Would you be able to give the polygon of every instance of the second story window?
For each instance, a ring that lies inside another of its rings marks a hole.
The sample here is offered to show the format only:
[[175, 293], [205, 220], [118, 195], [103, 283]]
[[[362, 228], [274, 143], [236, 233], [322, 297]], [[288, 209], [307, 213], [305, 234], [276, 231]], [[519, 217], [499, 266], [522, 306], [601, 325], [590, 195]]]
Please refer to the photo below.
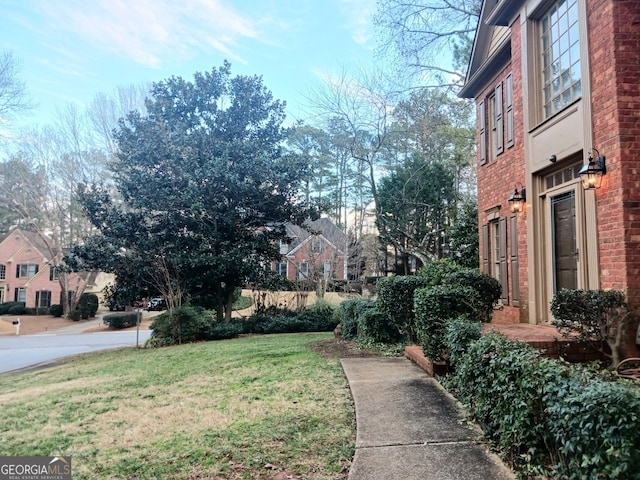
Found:
[[16, 270], [16, 278], [30, 278], [34, 276], [38, 273], [38, 264], [18, 264]]
[[6, 267], [3, 263], [1, 266], [0, 264], [0, 280], [6, 280]]
[[557, 0], [540, 20], [543, 91], [543, 118], [547, 119], [582, 96], [581, 73], [580, 41], [577, 0]]
[[55, 267], [50, 267], [50, 273], [49, 277], [50, 281], [58, 281], [59, 279], [59, 274]]

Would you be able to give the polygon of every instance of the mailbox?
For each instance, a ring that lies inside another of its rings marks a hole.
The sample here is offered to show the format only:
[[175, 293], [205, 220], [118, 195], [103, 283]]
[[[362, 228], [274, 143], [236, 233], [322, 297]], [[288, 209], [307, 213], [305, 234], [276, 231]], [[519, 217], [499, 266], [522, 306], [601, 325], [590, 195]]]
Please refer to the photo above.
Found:
[[18, 326], [16, 325], [20, 325], [20, 321], [18, 318], [16, 321], [15, 319], [12, 323], [12, 324]]

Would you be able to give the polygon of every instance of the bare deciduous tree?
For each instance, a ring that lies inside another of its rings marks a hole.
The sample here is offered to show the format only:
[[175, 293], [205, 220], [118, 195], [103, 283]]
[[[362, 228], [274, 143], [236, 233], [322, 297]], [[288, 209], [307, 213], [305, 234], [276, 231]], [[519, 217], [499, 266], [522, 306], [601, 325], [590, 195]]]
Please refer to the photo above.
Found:
[[[0, 127], [6, 128], [15, 115], [28, 110], [32, 107], [32, 103], [27, 91], [25, 83], [20, 78], [20, 64], [16, 57], [9, 51], [2, 51], [0, 54]], [[2, 135], [0, 129], [0, 136]]]
[[[391, 59], [400, 73], [406, 77], [409, 70], [422, 78], [421, 86], [451, 86], [459, 84], [464, 77], [473, 38], [480, 12], [482, 0], [379, 0], [377, 12], [374, 18], [374, 23], [378, 29], [379, 53]], [[433, 85], [425, 85], [424, 78], [434, 81]]]

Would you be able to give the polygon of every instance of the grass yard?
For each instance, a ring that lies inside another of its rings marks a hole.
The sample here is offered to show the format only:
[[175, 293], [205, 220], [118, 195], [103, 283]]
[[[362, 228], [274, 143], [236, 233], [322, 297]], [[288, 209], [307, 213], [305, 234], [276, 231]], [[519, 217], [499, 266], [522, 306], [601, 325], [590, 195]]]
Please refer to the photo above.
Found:
[[90, 479], [346, 479], [355, 444], [355, 424], [349, 389], [338, 359], [321, 356], [313, 346], [331, 341], [330, 333], [259, 336], [159, 349], [138, 350], [126, 349], [82, 356], [51, 368], [0, 376], [0, 390], [2, 455], [72, 455], [73, 480]]

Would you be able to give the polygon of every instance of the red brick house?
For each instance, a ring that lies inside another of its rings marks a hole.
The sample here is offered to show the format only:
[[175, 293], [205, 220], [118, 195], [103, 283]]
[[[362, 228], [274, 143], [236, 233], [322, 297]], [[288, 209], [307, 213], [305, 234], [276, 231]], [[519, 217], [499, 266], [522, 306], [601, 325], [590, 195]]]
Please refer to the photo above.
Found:
[[280, 245], [281, 261], [272, 263], [271, 269], [289, 280], [301, 280], [315, 278], [326, 279], [347, 279], [347, 258], [348, 236], [327, 218], [322, 218], [306, 223], [304, 228], [290, 223], [285, 225], [289, 242], [281, 241]]
[[[496, 322], [543, 324], [551, 322], [549, 305], [555, 292], [563, 288], [624, 290], [631, 305], [640, 308], [640, 6], [638, 0], [484, 0], [466, 81], [459, 96], [475, 99], [477, 107], [478, 184], [481, 266], [503, 284], [503, 309], [494, 313]], [[599, 187], [583, 173], [588, 170], [603, 170]], [[520, 197], [526, 197], [521, 212], [510, 206]]]
[[[53, 304], [61, 304], [61, 286], [57, 274], [52, 266], [51, 255], [45, 243], [36, 233], [26, 230], [16, 228], [0, 238], [0, 303], [11, 301], [24, 302], [26, 307], [34, 307], [47, 308]], [[96, 272], [77, 275], [73, 274], [69, 276], [69, 291], [73, 293], [84, 287], [86, 292], [99, 293], [106, 283], [99, 277], [104, 276]]]

